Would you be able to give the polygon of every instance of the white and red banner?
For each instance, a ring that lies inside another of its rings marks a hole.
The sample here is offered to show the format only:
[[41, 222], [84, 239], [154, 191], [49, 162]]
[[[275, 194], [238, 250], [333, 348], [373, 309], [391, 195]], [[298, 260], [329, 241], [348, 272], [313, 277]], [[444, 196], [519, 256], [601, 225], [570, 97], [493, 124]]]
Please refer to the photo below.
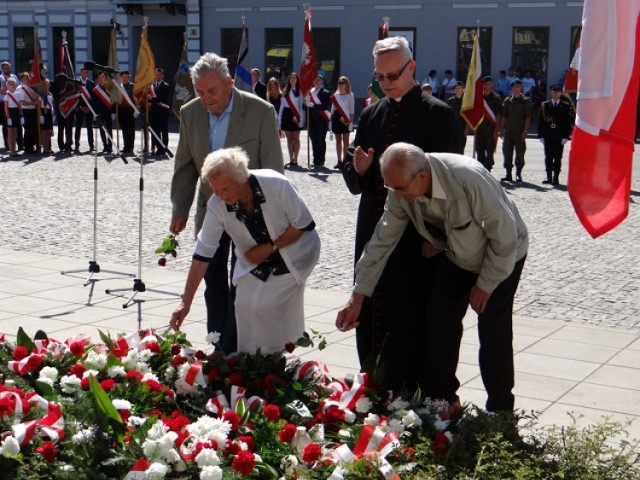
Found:
[[342, 96], [334, 94], [330, 97], [333, 105], [340, 115], [342, 120], [345, 125], [349, 125], [350, 121], [350, 116], [346, 114], [347, 106], [343, 104]]
[[112, 104], [111, 102], [110, 95], [104, 90], [99, 86], [96, 85], [93, 89], [94, 94], [109, 108], [111, 108]]
[[577, 116], [569, 154], [568, 191], [577, 216], [588, 233], [595, 238], [613, 229], [628, 216], [634, 141], [636, 130], [636, 111], [640, 78], [639, 21], [640, 1], [585, 0], [583, 12], [581, 44], [578, 66], [579, 73], [577, 101]]
[[[483, 82], [480, 51], [479, 44], [479, 33], [474, 38], [472, 54], [464, 92], [460, 114], [471, 128], [475, 131], [483, 119], [485, 111], [485, 105], [482, 87]], [[490, 110], [487, 104], [486, 108]]]
[[292, 113], [297, 124], [300, 125], [302, 118], [300, 113], [296, 105], [296, 99], [294, 96], [293, 90], [290, 90], [288, 94], [285, 97], [286, 102]]
[[[59, 97], [58, 109], [65, 120], [75, 109], [80, 101], [80, 97], [76, 86], [71, 82], [62, 82]], [[68, 49], [68, 45], [65, 37], [63, 37], [59, 52], [59, 72], [64, 74], [71, 79], [75, 78], [73, 67], [71, 63]]]
[[[314, 105], [321, 105], [321, 102], [317, 94], [315, 87], [314, 86], [309, 93], [309, 99], [311, 104]], [[319, 114], [327, 121], [331, 120], [330, 119], [330, 111], [326, 110], [318, 110]]]
[[565, 76], [564, 85], [564, 91], [568, 93], [573, 93], [577, 92], [578, 78], [578, 65], [580, 53], [580, 41], [578, 40], [575, 53]]

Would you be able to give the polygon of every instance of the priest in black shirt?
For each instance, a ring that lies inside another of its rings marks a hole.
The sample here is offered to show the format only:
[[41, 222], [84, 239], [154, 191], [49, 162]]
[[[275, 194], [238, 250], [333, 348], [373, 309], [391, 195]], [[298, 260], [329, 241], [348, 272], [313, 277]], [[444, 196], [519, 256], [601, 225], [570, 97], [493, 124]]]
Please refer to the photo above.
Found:
[[[355, 262], [359, 259], [382, 213], [387, 194], [379, 168], [379, 158], [388, 146], [397, 142], [406, 142], [418, 146], [427, 152], [456, 152], [457, 127], [453, 109], [435, 97], [424, 93], [414, 79], [416, 65], [407, 41], [401, 37], [390, 37], [376, 42], [373, 51], [375, 69], [374, 74], [386, 96], [363, 110], [360, 116], [355, 138], [344, 159], [343, 175], [348, 188], [354, 194], [361, 194], [356, 231]], [[391, 255], [373, 295], [365, 300], [358, 322], [356, 336], [359, 359], [363, 370], [373, 372], [377, 361], [381, 360], [377, 378], [386, 387], [398, 392], [403, 389], [413, 390], [419, 385], [424, 392], [422, 369], [425, 336], [424, 313], [430, 289], [430, 261], [428, 247], [410, 223]]]

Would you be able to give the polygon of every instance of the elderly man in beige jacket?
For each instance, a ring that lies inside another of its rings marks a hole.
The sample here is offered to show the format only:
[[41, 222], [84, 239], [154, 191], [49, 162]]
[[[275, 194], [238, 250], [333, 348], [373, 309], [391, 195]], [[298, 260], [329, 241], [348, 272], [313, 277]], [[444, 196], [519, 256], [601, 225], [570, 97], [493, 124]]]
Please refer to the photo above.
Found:
[[[389, 192], [383, 214], [356, 267], [356, 286], [346, 306], [339, 313], [335, 325], [344, 332], [357, 326], [357, 317], [364, 297], [371, 294], [388, 258], [408, 223], [412, 222], [419, 234], [427, 240], [422, 254], [436, 259], [432, 292], [424, 292], [428, 299], [426, 313], [426, 335], [412, 347], [425, 350], [424, 377], [420, 386], [423, 394], [453, 403], [459, 401], [456, 392], [460, 385], [456, 373], [462, 330], [462, 321], [469, 305], [477, 312], [480, 343], [479, 360], [482, 378], [488, 395], [486, 407], [490, 411], [508, 411], [514, 408], [513, 386], [514, 382], [512, 335], [512, 318], [513, 302], [528, 249], [528, 231], [515, 205], [496, 179], [474, 159], [460, 155], [440, 153], [426, 154], [418, 147], [405, 143], [396, 143], [387, 149], [380, 161], [382, 177]], [[418, 332], [406, 332], [408, 344]], [[397, 322], [402, 329], [402, 318]]]
[[[171, 188], [172, 216], [169, 231], [175, 235], [184, 230], [194, 198], [196, 198], [195, 228], [196, 234], [202, 226], [208, 200], [212, 193], [208, 184], [200, 179], [200, 173], [206, 156], [212, 151], [235, 146], [242, 147], [249, 156], [249, 169], [269, 168], [283, 174], [284, 166], [275, 113], [272, 105], [254, 95], [236, 90], [228, 69], [227, 60], [213, 53], [205, 53], [190, 70], [195, 89], [199, 97], [185, 104], [180, 111], [180, 133]], [[221, 347], [228, 351], [236, 351], [235, 321], [231, 302], [227, 268], [230, 239], [225, 233], [219, 247], [205, 274], [205, 300], [207, 307], [207, 332], [219, 332], [221, 336]]]

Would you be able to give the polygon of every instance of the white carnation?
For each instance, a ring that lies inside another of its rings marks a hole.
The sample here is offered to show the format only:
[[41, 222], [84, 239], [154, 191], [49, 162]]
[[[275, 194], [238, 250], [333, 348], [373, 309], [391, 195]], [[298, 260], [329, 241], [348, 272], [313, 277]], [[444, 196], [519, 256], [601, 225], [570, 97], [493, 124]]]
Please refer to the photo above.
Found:
[[144, 362], [148, 362], [153, 355], [154, 355], [152, 351], [148, 349], [143, 349], [142, 351], [138, 352], [138, 357], [139, 361]]
[[118, 410], [131, 410], [133, 406], [133, 404], [127, 400], [121, 399], [113, 399], [112, 402], [114, 407]]
[[134, 349], [130, 349], [127, 354], [121, 361], [127, 370], [134, 370], [138, 362], [138, 352]]
[[[39, 375], [39, 380], [44, 381], [47, 383], [52, 384], [56, 382], [59, 374], [58, 370], [55, 367], [45, 366], [40, 370]], [[49, 381], [46, 380], [51, 380]]]
[[93, 350], [89, 350], [85, 363], [94, 367], [99, 370], [103, 370], [107, 363], [107, 355], [104, 353], [98, 353]]
[[403, 400], [399, 397], [389, 404], [389, 408], [392, 410], [404, 410], [408, 408], [409, 404], [408, 402]]
[[206, 466], [201, 469], [200, 475], [200, 480], [221, 480], [223, 473], [222, 469], [218, 466]]
[[72, 436], [72, 441], [77, 444], [90, 443], [94, 442], [95, 432], [95, 428], [91, 427], [87, 429], [80, 430]]
[[352, 424], [355, 422], [356, 418], [356, 414], [352, 411], [348, 409], [346, 409], [344, 410], [345, 416], [345, 421], [348, 423]]
[[135, 416], [130, 416], [127, 422], [128, 426], [132, 427], [136, 429], [140, 427], [146, 422], [146, 418]]
[[371, 401], [368, 397], [364, 396], [363, 396], [358, 399], [356, 403], [355, 408], [358, 413], [366, 413], [370, 411], [373, 405]]
[[81, 383], [81, 379], [74, 375], [66, 375], [61, 378], [60, 383], [61, 388], [63, 393], [71, 394], [79, 392], [82, 388]]
[[221, 335], [219, 332], [209, 332], [205, 340], [208, 343], [216, 344], [219, 342]]
[[151, 464], [145, 472], [146, 478], [148, 480], [160, 480], [164, 479], [169, 471], [169, 468], [165, 465], [161, 463], [156, 462]]
[[287, 474], [294, 474], [298, 465], [298, 458], [294, 455], [286, 455], [281, 459], [280, 466]]
[[39, 381], [48, 385], [52, 387], [54, 386], [54, 380], [50, 379], [52, 378], [45, 377], [41, 377], [43, 378], [38, 378], [38, 382]]
[[221, 461], [217, 454], [215, 450], [208, 448], [203, 448], [198, 454], [195, 458], [195, 460], [199, 467], [211, 466], [215, 466], [220, 465]]
[[391, 432], [395, 432], [399, 434], [404, 432], [405, 429], [401, 421], [397, 419], [390, 419], [388, 422], [387, 426], [387, 430]]
[[0, 443], [0, 455], [7, 456], [12, 456], [17, 455], [20, 451], [20, 447], [19, 443], [16, 438], [12, 436], [7, 436], [5, 440]]
[[97, 378], [100, 372], [97, 370], [93, 369], [89, 369], [84, 372], [83, 373], [83, 379], [88, 377], [93, 376], [96, 378]]
[[364, 422], [366, 425], [377, 426], [379, 425], [381, 420], [379, 416], [377, 414], [369, 413], [365, 419], [364, 418]]
[[107, 373], [107, 374], [110, 378], [125, 377], [126, 373], [126, 369], [122, 366], [116, 365], [118, 366], [112, 366], [108, 368]]
[[403, 416], [402, 420], [402, 424], [407, 428], [419, 427], [422, 426], [422, 420], [417, 414], [417, 413], [412, 410], [410, 410]]
[[159, 379], [153, 372], [149, 371], [144, 374], [141, 381], [144, 382], [148, 382], [146, 381], [151, 380], [161, 383]]

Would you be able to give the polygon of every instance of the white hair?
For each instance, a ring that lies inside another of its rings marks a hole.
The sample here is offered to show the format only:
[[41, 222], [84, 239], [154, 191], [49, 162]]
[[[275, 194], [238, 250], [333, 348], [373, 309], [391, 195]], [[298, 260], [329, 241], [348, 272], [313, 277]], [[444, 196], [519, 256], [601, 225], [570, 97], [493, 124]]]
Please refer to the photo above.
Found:
[[191, 77], [194, 81], [202, 78], [212, 71], [214, 71], [223, 79], [229, 76], [228, 61], [226, 58], [218, 56], [217, 54], [211, 52], [207, 52], [200, 57], [190, 70]]
[[430, 165], [428, 157], [422, 149], [409, 143], [399, 142], [388, 147], [380, 158], [380, 169], [382, 173], [392, 167], [396, 167], [401, 169], [405, 178], [409, 179], [415, 176], [419, 171], [424, 170], [430, 171]]
[[393, 36], [395, 37], [390, 37], [377, 41], [374, 46], [372, 53], [375, 60], [379, 55], [390, 52], [395, 51], [401, 52], [405, 61], [411, 60], [413, 57], [411, 50], [410, 50], [408, 41], [403, 37], [399, 36]]
[[245, 151], [239, 147], [232, 147], [218, 150], [208, 154], [204, 162], [201, 172], [201, 177], [204, 181], [208, 181], [208, 179], [224, 175], [229, 175], [232, 179], [238, 183], [242, 183], [246, 182], [249, 176], [249, 172], [248, 167], [249, 159]]

